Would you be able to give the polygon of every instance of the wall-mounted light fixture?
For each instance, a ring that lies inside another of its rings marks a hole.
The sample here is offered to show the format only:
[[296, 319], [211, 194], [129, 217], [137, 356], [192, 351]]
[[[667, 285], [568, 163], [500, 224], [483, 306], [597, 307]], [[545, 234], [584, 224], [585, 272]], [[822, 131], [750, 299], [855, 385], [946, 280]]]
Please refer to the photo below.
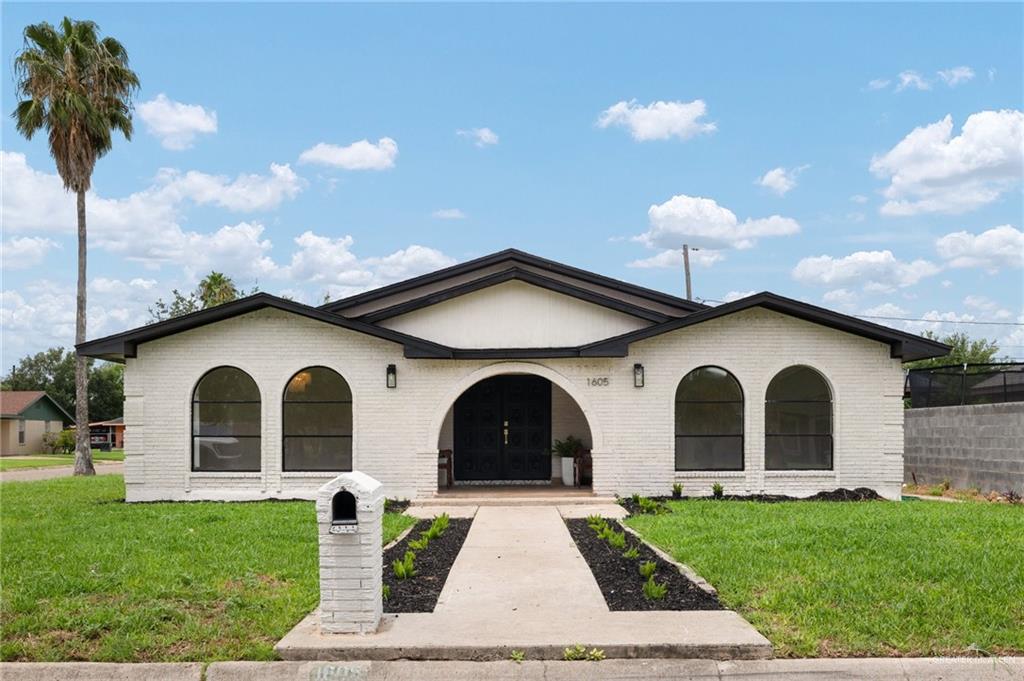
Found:
[[644, 387], [644, 366], [640, 363], [634, 363], [633, 369], [634, 387], [639, 388]]
[[397, 388], [397, 369], [395, 364], [388, 364], [386, 372], [386, 384], [387, 388], [392, 389]]

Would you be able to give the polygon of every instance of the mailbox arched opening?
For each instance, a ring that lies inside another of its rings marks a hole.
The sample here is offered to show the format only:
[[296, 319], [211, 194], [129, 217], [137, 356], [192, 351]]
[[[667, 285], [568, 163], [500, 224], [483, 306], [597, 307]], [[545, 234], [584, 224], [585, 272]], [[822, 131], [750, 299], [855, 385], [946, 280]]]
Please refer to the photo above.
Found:
[[352, 493], [345, 490], [340, 490], [332, 497], [331, 512], [331, 526], [352, 525], [357, 525], [356, 506], [356, 501], [355, 497]]

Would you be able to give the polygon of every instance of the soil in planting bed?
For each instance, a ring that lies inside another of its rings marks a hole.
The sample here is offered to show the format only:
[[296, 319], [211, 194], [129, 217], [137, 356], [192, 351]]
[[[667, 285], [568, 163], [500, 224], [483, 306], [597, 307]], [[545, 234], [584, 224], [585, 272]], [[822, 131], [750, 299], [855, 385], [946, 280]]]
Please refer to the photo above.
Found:
[[[723, 609], [716, 596], [708, 593], [697, 586], [679, 571], [678, 567], [664, 560], [646, 545], [627, 532], [627, 548], [635, 546], [639, 549], [639, 558], [627, 558], [622, 555], [623, 551], [613, 549], [590, 528], [585, 519], [566, 519], [566, 524], [579, 550], [588, 564], [601, 590], [609, 609], [613, 611], [690, 610], [718, 610]], [[657, 566], [654, 578], [656, 582], [666, 584], [669, 589], [663, 599], [651, 600], [645, 597], [643, 591], [644, 578], [639, 574], [639, 566], [646, 561], [653, 561]], [[622, 527], [614, 521], [608, 521], [616, 531], [623, 531]]]
[[419, 521], [403, 539], [383, 554], [383, 581], [390, 589], [389, 597], [383, 603], [384, 612], [393, 613], [429, 612], [433, 611], [451, 568], [468, 534], [472, 519], [451, 519], [444, 534], [430, 542], [426, 549], [416, 551], [415, 565], [416, 573], [414, 577], [400, 580], [395, 577], [392, 568], [393, 561], [404, 557], [410, 541], [419, 539], [421, 533], [431, 526], [431, 520], [424, 519]]
[[[795, 497], [784, 495], [761, 494], [741, 495], [726, 494], [718, 498], [703, 496], [683, 496], [679, 497], [663, 496], [648, 497], [655, 501], [687, 500], [692, 499], [714, 501], [722, 500], [731, 501], [751, 501], [763, 503], [772, 503], [796, 501], [817, 501], [850, 502], [885, 500], [877, 492], [869, 488], [860, 487], [854, 489], [838, 488], [832, 491], [823, 492], [807, 497]], [[619, 504], [631, 515], [641, 513], [640, 506], [629, 497], [619, 498]]]

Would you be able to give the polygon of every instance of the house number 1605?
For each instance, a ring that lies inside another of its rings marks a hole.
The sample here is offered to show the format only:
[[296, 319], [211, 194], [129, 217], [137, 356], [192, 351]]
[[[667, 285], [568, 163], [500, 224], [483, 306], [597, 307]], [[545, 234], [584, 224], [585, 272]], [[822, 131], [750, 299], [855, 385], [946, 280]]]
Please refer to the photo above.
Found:
[[607, 387], [610, 383], [610, 379], [607, 377], [598, 377], [594, 378], [587, 378], [587, 385], [591, 387]]

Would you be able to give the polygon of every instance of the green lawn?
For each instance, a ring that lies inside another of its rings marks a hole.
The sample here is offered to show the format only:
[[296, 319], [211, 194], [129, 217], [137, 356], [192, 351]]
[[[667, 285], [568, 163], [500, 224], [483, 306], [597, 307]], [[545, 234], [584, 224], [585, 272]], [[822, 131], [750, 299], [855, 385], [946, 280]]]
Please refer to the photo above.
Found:
[[[17, 458], [5, 457], [0, 457], [0, 471], [30, 468], [41, 468], [59, 466], [74, 465], [74, 456], [40, 454]], [[105, 453], [99, 450], [92, 450], [93, 459], [97, 461], [124, 461], [124, 450], [113, 450]]]
[[817, 656], [962, 655], [976, 647], [995, 654], [1024, 654], [1024, 506], [982, 503], [892, 502], [839, 503], [799, 502], [769, 504], [693, 500], [669, 503], [674, 513], [658, 516], [633, 516], [627, 524], [693, 568], [717, 588], [724, 603], [747, 617], [775, 645], [778, 656]]
[[[56, 660], [143, 661], [273, 659], [275, 642], [314, 607], [318, 598], [316, 525], [312, 502], [214, 503], [210, 502], [125, 504], [122, 476], [0, 483], [0, 659], [40, 661]], [[385, 543], [415, 521], [405, 515], [385, 515]]]

